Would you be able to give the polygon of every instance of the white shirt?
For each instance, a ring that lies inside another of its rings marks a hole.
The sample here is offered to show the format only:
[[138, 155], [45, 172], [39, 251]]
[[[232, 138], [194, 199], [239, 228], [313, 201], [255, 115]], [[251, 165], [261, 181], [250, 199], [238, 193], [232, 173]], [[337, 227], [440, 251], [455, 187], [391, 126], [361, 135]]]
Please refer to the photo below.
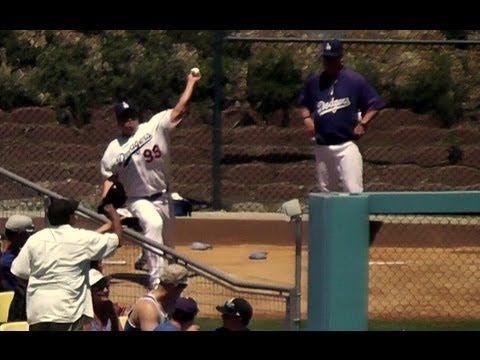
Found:
[[139, 125], [135, 134], [129, 137], [120, 136], [109, 144], [101, 161], [101, 174], [106, 180], [116, 173], [126, 192], [128, 197], [140, 197], [149, 196], [168, 189], [170, 178], [170, 146], [169, 131], [177, 125], [181, 120], [171, 122], [172, 109], [161, 112], [155, 115], [147, 122]]
[[119, 242], [116, 234], [101, 234], [90, 230], [76, 229], [69, 225], [60, 226], [43, 229], [30, 237], [12, 264], [11, 271], [14, 275], [28, 280], [26, 303], [27, 320], [30, 325], [41, 322], [49, 322], [70, 323], [76, 321], [83, 315], [93, 318], [93, 306], [88, 283], [88, 275], [91, 260], [100, 260], [113, 254], [117, 248]]

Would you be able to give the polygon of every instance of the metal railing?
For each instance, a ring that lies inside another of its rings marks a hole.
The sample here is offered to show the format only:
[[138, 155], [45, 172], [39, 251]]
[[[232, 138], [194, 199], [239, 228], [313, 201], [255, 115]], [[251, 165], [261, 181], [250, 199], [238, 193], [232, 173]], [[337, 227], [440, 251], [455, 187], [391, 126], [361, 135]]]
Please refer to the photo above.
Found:
[[[234, 296], [249, 296], [256, 312], [262, 318], [262, 308], [266, 309], [264, 316], [268, 318], [272, 315], [277, 318], [280, 310], [284, 314], [285, 330], [293, 330], [296, 326], [294, 318], [294, 312], [297, 307], [294, 288], [269, 284], [244, 281], [233, 278], [215, 269], [178, 252], [166, 246], [154, 242], [141, 234], [126, 228], [124, 232], [131, 243], [121, 248], [123, 252], [125, 247], [128, 251], [133, 250], [134, 245], [138, 245], [172, 261], [183, 265], [193, 273], [193, 286], [189, 286], [188, 294], [194, 294], [201, 307], [205, 305], [211, 305], [220, 303], [219, 299], [212, 300], [211, 295]], [[59, 194], [44, 188], [5, 169], [0, 167], [0, 175], [44, 197], [64, 198]], [[88, 220], [101, 224], [105, 223], [107, 219], [104, 215], [100, 215], [82, 205], [78, 205], [77, 214]], [[120, 289], [120, 291], [112, 291], [121, 299], [127, 299], [121, 302], [127, 307], [133, 304], [136, 299], [142, 294], [143, 289], [136, 291], [134, 296], [127, 296], [119, 294], [126, 289]], [[279, 302], [284, 311], [277, 308], [262, 306], [261, 302]], [[204, 307], [203, 315], [213, 315]], [[210, 297], [207, 301], [205, 297]], [[131, 259], [135, 257], [130, 255]]]

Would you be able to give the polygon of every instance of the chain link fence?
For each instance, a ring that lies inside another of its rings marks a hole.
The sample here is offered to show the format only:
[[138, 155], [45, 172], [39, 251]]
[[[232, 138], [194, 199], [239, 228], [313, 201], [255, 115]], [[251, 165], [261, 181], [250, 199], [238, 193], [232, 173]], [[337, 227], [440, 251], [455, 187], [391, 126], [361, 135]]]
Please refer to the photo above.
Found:
[[[298, 197], [306, 208], [307, 194], [317, 191], [314, 166], [313, 145], [305, 133], [302, 120], [292, 105], [307, 76], [320, 70], [319, 40], [259, 39], [243, 39], [225, 38], [223, 57], [223, 96], [218, 97], [221, 120], [218, 127], [212, 127], [211, 114], [205, 117], [195, 102], [185, 120], [171, 133], [173, 190], [187, 197], [218, 204], [227, 211], [278, 211], [283, 201]], [[388, 106], [371, 124], [366, 134], [358, 143], [364, 158], [364, 191], [480, 190], [480, 174], [478, 162], [480, 136], [477, 107], [480, 102], [479, 46], [476, 42], [464, 43], [431, 41], [395, 42], [359, 39], [345, 41], [345, 64], [363, 74], [387, 100]], [[89, 124], [77, 128], [59, 125], [54, 109], [30, 107], [0, 113], [0, 126], [3, 136], [0, 152], [4, 167], [63, 195], [76, 197], [93, 207], [98, 198], [100, 183], [99, 162], [107, 144], [119, 134], [110, 105], [93, 111]]]
[[480, 265], [480, 248], [478, 239], [480, 216], [452, 215], [431, 216], [419, 215], [375, 215], [370, 218], [383, 224], [374, 238], [369, 255], [369, 320], [394, 321], [398, 329], [409, 322], [417, 321], [448, 322], [452, 328], [455, 323], [476, 321], [480, 320], [480, 309], [478, 277]]
[[[387, 101], [388, 106], [370, 125], [366, 135], [358, 143], [364, 158], [364, 191], [404, 191], [475, 190], [480, 187], [480, 173], [477, 159], [479, 134], [477, 109], [480, 98], [479, 86], [480, 76], [477, 65], [480, 54], [479, 42], [456, 43], [447, 41], [409, 40], [399, 41], [356, 39], [345, 39], [344, 65], [362, 73]], [[222, 141], [221, 153], [222, 203], [231, 208], [244, 207], [265, 207], [270, 211], [277, 211], [281, 201], [297, 197], [305, 201], [308, 193], [317, 190], [314, 168], [313, 146], [303, 129], [303, 120], [294, 107], [295, 99], [308, 76], [321, 70], [320, 41], [309, 39], [241, 38], [227, 37], [225, 42], [249, 49], [249, 56], [237, 74], [235, 84], [244, 84], [226, 90], [224, 96], [230, 107], [222, 112]], [[246, 186], [236, 191], [231, 189], [242, 185]], [[240, 195], [242, 199], [235, 198], [232, 192]]]

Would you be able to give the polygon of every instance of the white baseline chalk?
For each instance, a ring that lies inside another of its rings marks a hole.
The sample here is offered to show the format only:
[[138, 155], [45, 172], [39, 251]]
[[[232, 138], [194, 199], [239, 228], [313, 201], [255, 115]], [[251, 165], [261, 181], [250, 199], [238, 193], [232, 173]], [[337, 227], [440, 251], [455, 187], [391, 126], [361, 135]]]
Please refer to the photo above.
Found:
[[403, 265], [407, 263], [403, 261], [402, 261], [371, 261], [370, 260], [369, 265]]
[[103, 260], [102, 263], [108, 265], [125, 265], [128, 263], [124, 260]]

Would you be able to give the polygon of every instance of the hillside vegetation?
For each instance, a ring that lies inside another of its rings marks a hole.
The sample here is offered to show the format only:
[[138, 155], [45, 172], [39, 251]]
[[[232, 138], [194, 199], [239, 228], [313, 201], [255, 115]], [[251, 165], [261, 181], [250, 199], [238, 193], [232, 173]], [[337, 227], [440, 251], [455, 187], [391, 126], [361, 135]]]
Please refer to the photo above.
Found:
[[[24, 106], [52, 107], [61, 123], [81, 126], [90, 122], [93, 110], [120, 100], [128, 100], [147, 113], [173, 106], [183, 88], [187, 70], [194, 66], [202, 68], [203, 79], [194, 95], [192, 110], [195, 117], [206, 123], [211, 121], [213, 98], [213, 31], [150, 30], [26, 31], [1, 30], [0, 37], [0, 109], [7, 111]], [[362, 72], [379, 90], [393, 108], [408, 108], [420, 113], [433, 112], [441, 118], [445, 126], [450, 126], [466, 111], [476, 110], [479, 98], [478, 47], [452, 46], [443, 47], [406, 45], [348, 44], [346, 48], [345, 63]], [[291, 106], [306, 77], [319, 69], [318, 44], [300, 43], [225, 42], [223, 54], [223, 109], [238, 105], [247, 106], [260, 113], [267, 122], [276, 111], [286, 109]], [[476, 39], [479, 32], [454, 30], [446, 31], [367, 31], [343, 31], [348, 38], [397, 39]], [[229, 30], [224, 35], [324, 38], [333, 34], [329, 31]]]
[[[2, 166], [61, 195], [77, 197], [93, 209], [98, 204], [100, 183], [99, 161], [109, 141], [118, 134], [112, 110], [113, 101], [126, 99], [142, 110], [144, 117], [173, 105], [183, 89], [188, 69], [196, 65], [202, 69], [203, 78], [195, 92], [188, 116], [172, 134], [172, 189], [188, 197], [211, 201], [213, 183], [212, 172], [213, 33], [206, 31], [0, 31], [0, 118]], [[387, 100], [388, 106], [372, 124], [360, 144], [365, 163], [364, 180], [366, 191], [480, 190], [480, 139], [478, 106], [480, 102], [478, 64], [480, 59], [478, 47], [409, 45], [346, 44], [345, 63], [365, 75]], [[302, 120], [291, 106], [306, 77], [320, 68], [318, 43], [225, 42], [223, 54], [223, 85], [221, 141], [221, 198], [224, 209], [235, 211], [277, 211], [282, 202], [297, 197], [306, 206], [309, 192], [316, 191], [313, 152], [313, 145], [305, 135]], [[349, 38], [447, 39], [454, 35], [475, 39], [478, 33], [454, 34], [435, 31], [351, 31], [343, 35]], [[0, 178], [0, 207], [10, 211], [12, 206], [30, 208], [33, 194]], [[329, 37], [331, 33], [323, 31], [263, 31], [225, 32], [247, 36]]]

